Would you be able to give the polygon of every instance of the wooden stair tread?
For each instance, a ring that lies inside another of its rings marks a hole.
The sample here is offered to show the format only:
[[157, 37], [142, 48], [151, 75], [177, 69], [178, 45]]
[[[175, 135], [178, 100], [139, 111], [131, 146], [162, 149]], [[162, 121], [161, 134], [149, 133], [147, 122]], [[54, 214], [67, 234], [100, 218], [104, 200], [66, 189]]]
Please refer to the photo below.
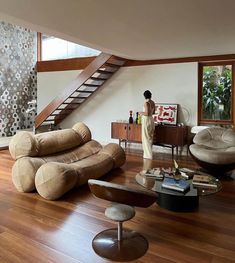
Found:
[[72, 109], [78, 108], [73, 106], [77, 104], [69, 104], [64, 108], [58, 108], [58, 110], [64, 110], [67, 109], [65, 110]]
[[[78, 96], [71, 96], [68, 98], [75, 99], [79, 99], [79, 96], [78, 98], [79, 94]], [[92, 93], [91, 92], [91, 94], [92, 94]]]
[[115, 71], [102, 70], [100, 69], [96, 71], [98, 72], [96, 73], [99, 73], [109, 75], [115, 73]]
[[[82, 90], [78, 90], [75, 92], [84, 93], [93, 93], [95, 91], [88, 91]], [[71, 99], [71, 96], [70, 97]]]
[[91, 95], [85, 96], [81, 96], [79, 95], [75, 98], [78, 99], [85, 99], [89, 97]]
[[105, 81], [109, 79], [109, 78], [95, 77], [90, 77], [90, 79], [97, 81]]
[[[98, 87], [102, 85], [98, 84], [85, 84], [85, 82], [82, 86], [94, 87]], [[79, 92], [78, 89], [77, 91]]]
[[56, 116], [54, 117], [58, 116], [63, 115], [68, 115], [74, 110], [70, 109], [63, 109], [65, 110], [61, 110], [61, 112], [57, 114], [53, 114], [50, 116]]
[[50, 115], [57, 115], [61, 113], [63, 111], [61, 110], [70, 112], [73, 110], [67, 109], [66, 108], [66, 107], [62, 109], [59, 109], [55, 110], [60, 112], [55, 113], [57, 112], [55, 112]]
[[116, 68], [114, 69], [119, 69], [120, 67], [121, 66], [117, 65], [106, 62], [103, 66], [104, 68], [105, 66], [105, 65], [109, 67]]
[[110, 64], [115, 65], [120, 67], [124, 65], [126, 62], [126, 61], [127, 60], [116, 57], [112, 57], [104, 64]]
[[[82, 104], [78, 102], [65, 102], [61, 105], [66, 104], [64, 105], [77, 104]], [[83, 99], [83, 98], [82, 97], [82, 99]]]

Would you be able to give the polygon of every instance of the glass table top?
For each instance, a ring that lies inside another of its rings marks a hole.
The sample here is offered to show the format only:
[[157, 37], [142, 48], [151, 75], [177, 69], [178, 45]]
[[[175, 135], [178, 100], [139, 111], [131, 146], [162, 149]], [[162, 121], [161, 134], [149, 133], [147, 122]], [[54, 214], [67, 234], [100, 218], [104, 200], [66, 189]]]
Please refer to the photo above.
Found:
[[[192, 179], [186, 179], [181, 177], [181, 179], [185, 180], [190, 183], [190, 187], [187, 191], [183, 192], [185, 193], [174, 190], [163, 188], [162, 185], [163, 179], [161, 180], [154, 178], [156, 177], [149, 176], [144, 173], [141, 172], [137, 174], [135, 178], [137, 183], [142, 186], [149, 190], [155, 191], [155, 192], [159, 193], [163, 193], [172, 195], [183, 196], [204, 196], [216, 193], [222, 189], [222, 185], [220, 181], [216, 178], [210, 175], [207, 175], [211, 181], [215, 184], [215, 187], [201, 186], [197, 186], [197, 187], [192, 184]], [[195, 174], [199, 174], [199, 172], [195, 170]], [[202, 175], [206, 175], [203, 172]]]

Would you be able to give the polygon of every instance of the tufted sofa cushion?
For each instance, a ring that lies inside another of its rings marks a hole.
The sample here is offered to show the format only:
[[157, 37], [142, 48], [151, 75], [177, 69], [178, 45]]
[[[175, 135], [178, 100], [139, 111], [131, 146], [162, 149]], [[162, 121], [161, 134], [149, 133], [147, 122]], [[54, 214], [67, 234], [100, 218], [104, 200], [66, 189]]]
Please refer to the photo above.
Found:
[[[36, 174], [35, 181], [36, 188], [39, 194], [45, 198], [50, 200], [54, 200], [58, 198], [66, 192], [71, 189], [75, 186], [79, 186], [87, 183], [90, 178], [96, 179], [103, 175], [107, 173], [114, 168], [119, 167], [125, 163], [125, 154], [123, 150], [118, 144], [110, 143], [102, 148], [98, 153], [74, 162], [69, 164], [65, 163], [49, 162], [41, 166], [38, 170]], [[62, 187], [66, 183], [66, 188]], [[45, 178], [45, 174], [47, 175]]]
[[90, 131], [86, 125], [82, 123], [77, 123], [71, 129], [67, 129], [55, 131], [48, 132], [35, 135], [29, 132], [20, 132], [14, 136], [10, 142], [9, 147], [10, 152], [12, 157], [16, 160], [22, 157], [29, 156], [33, 157], [36, 156], [43, 156], [65, 151], [72, 148], [83, 144], [91, 140], [91, 135]]

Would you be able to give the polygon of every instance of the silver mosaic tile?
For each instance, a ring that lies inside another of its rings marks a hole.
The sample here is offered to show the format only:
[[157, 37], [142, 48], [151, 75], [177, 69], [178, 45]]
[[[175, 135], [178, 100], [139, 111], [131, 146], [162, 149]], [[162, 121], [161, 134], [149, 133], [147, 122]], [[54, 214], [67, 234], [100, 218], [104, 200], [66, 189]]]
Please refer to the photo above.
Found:
[[7, 136], [11, 136], [15, 134], [17, 130], [34, 127], [35, 110], [27, 114], [26, 110], [32, 106], [27, 105], [29, 101], [36, 100], [37, 88], [37, 76], [35, 68], [36, 62], [36, 32], [33, 32], [27, 29], [4, 22], [0, 22], [0, 137]]

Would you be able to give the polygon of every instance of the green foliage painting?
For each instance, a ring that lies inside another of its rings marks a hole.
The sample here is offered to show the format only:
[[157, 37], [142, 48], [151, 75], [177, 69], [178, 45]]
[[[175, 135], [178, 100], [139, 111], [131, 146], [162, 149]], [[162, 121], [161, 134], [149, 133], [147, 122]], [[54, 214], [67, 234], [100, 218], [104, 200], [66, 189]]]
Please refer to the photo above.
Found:
[[223, 65], [221, 66], [203, 66], [203, 99], [202, 103], [203, 117], [204, 119], [217, 120], [231, 120], [231, 105], [232, 71], [232, 65]]

